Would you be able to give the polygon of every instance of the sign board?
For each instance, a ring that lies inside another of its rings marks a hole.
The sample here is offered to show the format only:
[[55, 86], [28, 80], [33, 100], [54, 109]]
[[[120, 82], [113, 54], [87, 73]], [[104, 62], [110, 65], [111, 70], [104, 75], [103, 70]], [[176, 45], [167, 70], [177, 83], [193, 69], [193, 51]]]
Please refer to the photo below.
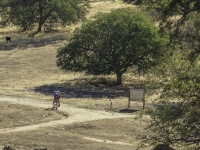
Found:
[[128, 108], [130, 108], [130, 101], [143, 101], [143, 110], [144, 108], [145, 103], [144, 98], [144, 89], [130, 89], [129, 94]]

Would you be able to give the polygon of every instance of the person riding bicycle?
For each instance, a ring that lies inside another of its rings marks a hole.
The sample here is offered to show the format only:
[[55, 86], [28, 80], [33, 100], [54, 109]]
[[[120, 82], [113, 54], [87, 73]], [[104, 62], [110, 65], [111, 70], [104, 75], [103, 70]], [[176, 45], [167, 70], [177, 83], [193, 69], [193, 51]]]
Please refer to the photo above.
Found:
[[53, 103], [53, 107], [54, 109], [56, 104], [57, 107], [60, 107], [60, 92], [57, 90], [58, 91], [54, 91], [54, 98]]

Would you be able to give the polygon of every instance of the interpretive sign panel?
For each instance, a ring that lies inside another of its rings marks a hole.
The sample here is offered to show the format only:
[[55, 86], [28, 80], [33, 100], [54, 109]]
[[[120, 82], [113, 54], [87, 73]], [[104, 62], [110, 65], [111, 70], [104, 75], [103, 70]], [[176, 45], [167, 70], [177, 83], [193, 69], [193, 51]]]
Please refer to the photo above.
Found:
[[130, 89], [129, 95], [128, 108], [130, 108], [130, 101], [143, 101], [143, 110], [145, 106], [144, 93], [144, 89]]

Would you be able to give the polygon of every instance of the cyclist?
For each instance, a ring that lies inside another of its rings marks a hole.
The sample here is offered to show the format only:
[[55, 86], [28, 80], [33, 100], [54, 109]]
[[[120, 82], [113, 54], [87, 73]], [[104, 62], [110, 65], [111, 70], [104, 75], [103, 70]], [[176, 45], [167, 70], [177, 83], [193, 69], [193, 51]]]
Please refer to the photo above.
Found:
[[53, 104], [53, 108], [55, 108], [55, 105], [57, 110], [57, 107], [60, 107], [60, 95], [58, 90], [56, 91], [54, 91], [54, 97]]

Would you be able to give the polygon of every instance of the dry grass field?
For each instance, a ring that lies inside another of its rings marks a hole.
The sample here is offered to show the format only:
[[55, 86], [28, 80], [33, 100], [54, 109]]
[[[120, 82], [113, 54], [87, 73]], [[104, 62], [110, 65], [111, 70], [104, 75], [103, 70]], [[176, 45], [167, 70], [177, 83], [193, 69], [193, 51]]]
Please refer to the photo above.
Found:
[[[119, 150], [123, 149], [128, 150], [136, 150], [140, 144], [138, 137], [143, 136], [145, 124], [139, 121], [134, 119], [135, 115], [142, 109], [142, 103], [132, 103], [130, 111], [126, 111], [127, 105], [129, 88], [134, 87], [140, 87], [143, 81], [141, 77], [130, 74], [124, 75], [124, 84], [121, 86], [116, 86], [101, 84], [101, 78], [95, 78], [91, 76], [87, 76], [83, 73], [65, 72], [59, 69], [56, 65], [56, 53], [58, 48], [64, 45], [66, 41], [72, 35], [74, 28], [79, 25], [74, 25], [49, 33], [41, 33], [34, 36], [29, 36], [28, 33], [18, 33], [16, 27], [0, 29], [0, 92], [1, 96], [0, 101], [1, 106], [0, 113], [0, 148], [6, 145], [10, 145], [17, 150], [25, 150], [42, 149], [46, 148], [49, 150], [85, 150], [89, 149], [94, 150]], [[112, 9], [131, 7], [136, 7], [131, 5], [125, 4], [121, 1], [114, 2], [112, 1], [92, 2], [88, 18], [98, 12], [108, 12]], [[61, 93], [61, 106], [58, 111], [53, 111], [48, 108], [52, 107], [53, 93], [54, 90], [59, 90]], [[12, 37], [11, 42], [7, 43], [5, 39], [6, 35]], [[110, 76], [106, 79], [113, 81], [114, 76]], [[110, 99], [112, 99], [112, 110], [109, 110], [110, 106]], [[147, 146], [146, 150], [152, 149]], [[75, 117], [78, 113], [79, 117]]]

